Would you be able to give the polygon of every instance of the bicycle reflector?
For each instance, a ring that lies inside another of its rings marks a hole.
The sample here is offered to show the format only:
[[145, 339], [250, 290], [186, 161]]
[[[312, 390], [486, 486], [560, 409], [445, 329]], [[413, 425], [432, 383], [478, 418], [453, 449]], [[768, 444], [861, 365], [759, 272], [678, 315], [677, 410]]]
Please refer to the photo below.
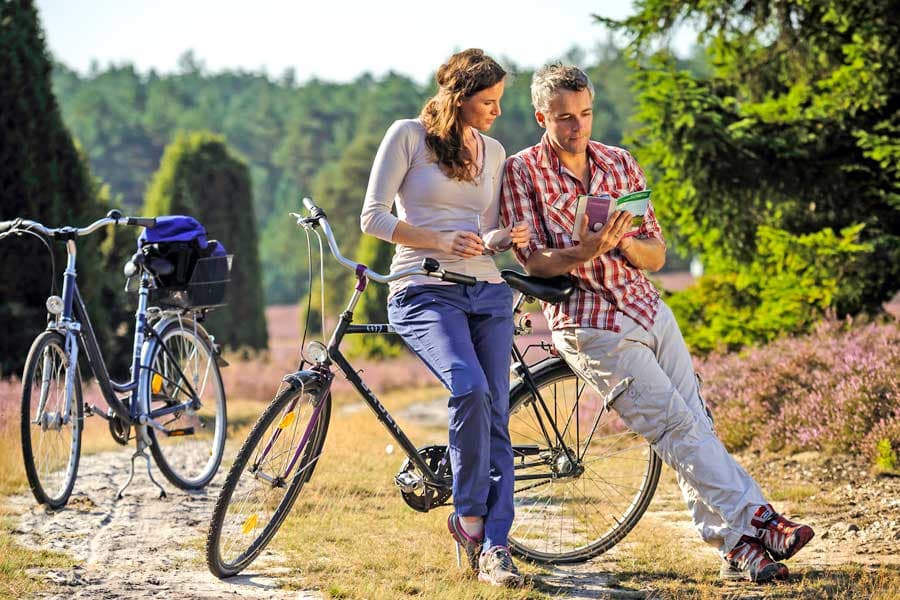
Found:
[[161, 375], [157, 373], [154, 373], [151, 379], [151, 390], [153, 394], [158, 394], [161, 390], [163, 386], [163, 379]]
[[46, 305], [47, 311], [52, 314], [56, 315], [60, 315], [63, 311], [64, 305], [63, 301], [61, 297], [54, 295], [52, 295], [47, 298]]
[[258, 514], [253, 514], [248, 518], [246, 519], [242, 527], [242, 533], [246, 535], [252, 532], [255, 528], [257, 524], [258, 520]]

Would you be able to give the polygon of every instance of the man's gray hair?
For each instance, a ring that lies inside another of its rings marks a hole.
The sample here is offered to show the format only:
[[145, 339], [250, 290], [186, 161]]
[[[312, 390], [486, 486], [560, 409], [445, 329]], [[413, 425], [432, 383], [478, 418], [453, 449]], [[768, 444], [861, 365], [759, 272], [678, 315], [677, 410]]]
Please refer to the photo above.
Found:
[[550, 101], [554, 93], [561, 89], [565, 89], [577, 92], [588, 88], [592, 101], [594, 97], [594, 89], [592, 83], [583, 71], [572, 65], [566, 65], [560, 62], [555, 62], [542, 67], [534, 73], [531, 85], [532, 104], [537, 111], [546, 112], [549, 108]]

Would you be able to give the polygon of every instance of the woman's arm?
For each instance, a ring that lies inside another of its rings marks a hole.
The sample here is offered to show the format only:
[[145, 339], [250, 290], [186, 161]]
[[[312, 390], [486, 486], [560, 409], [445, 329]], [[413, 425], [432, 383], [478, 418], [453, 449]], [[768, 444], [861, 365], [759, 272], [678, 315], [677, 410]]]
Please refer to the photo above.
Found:
[[388, 130], [380, 145], [373, 163], [360, 220], [362, 231], [386, 241], [417, 248], [433, 249], [464, 257], [479, 256], [483, 250], [482, 242], [475, 233], [462, 231], [440, 232], [407, 224], [391, 213], [396, 195], [410, 167], [416, 139], [411, 134], [409, 121], [397, 121]]
[[490, 182], [492, 186], [492, 200], [480, 217], [480, 229], [485, 246], [491, 254], [509, 250], [514, 244], [518, 246], [527, 243], [529, 236], [527, 225], [523, 222], [509, 224], [504, 228], [500, 221], [501, 201], [501, 190], [506, 156], [504, 148], [496, 141], [496, 148], [492, 156], [492, 162], [496, 159]]

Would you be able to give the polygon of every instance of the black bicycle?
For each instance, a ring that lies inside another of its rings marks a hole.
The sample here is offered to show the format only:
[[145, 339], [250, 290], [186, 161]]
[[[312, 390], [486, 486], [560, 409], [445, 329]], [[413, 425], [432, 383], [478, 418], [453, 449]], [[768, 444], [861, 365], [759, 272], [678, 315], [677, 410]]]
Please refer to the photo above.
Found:
[[[515, 494], [516, 514], [509, 541], [512, 550], [524, 558], [545, 563], [581, 562], [605, 552], [625, 536], [643, 515], [656, 489], [662, 463], [645, 440], [628, 430], [608, 407], [606, 400], [584, 384], [546, 342], [520, 349], [513, 345], [510, 429], [515, 459]], [[446, 445], [415, 447], [339, 349], [345, 335], [372, 335], [394, 333], [389, 324], [353, 324], [353, 311], [368, 282], [385, 283], [413, 275], [426, 275], [457, 284], [474, 285], [475, 279], [442, 269], [434, 259], [426, 259], [420, 267], [385, 276], [341, 256], [324, 212], [308, 199], [303, 199], [310, 216], [295, 215], [307, 234], [322, 229], [334, 258], [357, 274], [356, 287], [327, 345], [314, 341], [309, 344], [299, 370], [284, 376], [282, 388], [258, 420], [237, 455], [218, 497], [207, 536], [206, 555], [210, 571], [220, 578], [235, 575], [248, 566], [270, 542], [315, 471], [327, 433], [331, 409], [331, 386], [335, 367], [346, 376], [407, 456], [394, 480], [404, 500], [411, 508], [424, 513], [449, 503], [453, 482]], [[510, 286], [522, 292], [515, 303], [517, 336], [530, 332], [529, 316], [520, 313], [523, 303], [535, 298], [559, 303], [574, 291], [570, 278], [540, 279], [505, 270], [503, 276]], [[524, 356], [532, 349], [542, 350], [542, 358], [529, 364]]]
[[[177, 487], [190, 490], [203, 488], [217, 472], [224, 449], [226, 429], [225, 393], [218, 365], [223, 363], [213, 339], [200, 324], [210, 306], [223, 295], [231, 257], [177, 257], [191, 261], [192, 282], [182, 288], [159, 285], [176, 270], [175, 256], [164, 257], [153, 253], [150, 247], [136, 253], [125, 266], [125, 276], [139, 282], [130, 380], [121, 383], [111, 379], [76, 281], [76, 239], [111, 224], [154, 228], [155, 218], [123, 217], [118, 210], [84, 228], [66, 227], [52, 229], [34, 221], [19, 219], [0, 222], [0, 240], [12, 234], [38, 236], [50, 250], [48, 238], [66, 243], [67, 265], [63, 277], [62, 297], [56, 295], [53, 288], [47, 302], [48, 328], [36, 337], [26, 359], [22, 380], [21, 441], [26, 476], [36, 501], [55, 509], [66, 504], [73, 489], [79, 465], [84, 418], [95, 415], [107, 420], [112, 437], [123, 446], [133, 439], [137, 440], [128, 478], [117, 494], [119, 498], [134, 477], [135, 458], [145, 458], [149, 476], [164, 498], [165, 490], [154, 480], [146, 451], [148, 447], [163, 475]], [[83, 351], [109, 410], [83, 402], [79, 359]], [[215, 273], [220, 281], [210, 281], [208, 275]]]

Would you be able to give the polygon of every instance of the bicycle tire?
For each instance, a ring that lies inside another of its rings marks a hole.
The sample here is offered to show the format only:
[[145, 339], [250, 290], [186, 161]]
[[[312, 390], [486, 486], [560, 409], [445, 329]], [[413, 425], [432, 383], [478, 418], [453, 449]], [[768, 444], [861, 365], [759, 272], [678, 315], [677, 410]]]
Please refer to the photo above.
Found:
[[[309, 481], [320, 456], [327, 432], [330, 418], [331, 400], [330, 387], [326, 384], [318, 384], [314, 378], [308, 378], [300, 388], [287, 388], [278, 395], [259, 418], [239, 451], [228, 473], [215, 505], [207, 535], [206, 552], [207, 565], [212, 574], [219, 578], [231, 577], [246, 568], [270, 542], [287, 516], [305, 483]], [[309, 431], [305, 448], [300, 449], [300, 457], [292, 473], [285, 478], [286, 492], [267, 518], [259, 519], [260, 508], [269, 504], [269, 491], [276, 489], [258, 476], [259, 470], [252, 471], [246, 468], [252, 457], [257, 464], [261, 458], [257, 451], [262, 443], [266, 443], [273, 461], [281, 457], [289, 458], [300, 444], [287, 443], [288, 451], [284, 452], [275, 449], [272, 434], [266, 435], [277, 421], [276, 429], [289, 430], [285, 437], [294, 440], [299, 431]], [[238, 528], [244, 538], [255, 535], [233, 551], [223, 547]], [[300, 414], [309, 405], [309, 415], [291, 419], [291, 424], [285, 425], [289, 414]], [[238, 498], [234, 497], [239, 485], [251, 489], [242, 489]], [[296, 398], [296, 405], [290, 412], [285, 411]], [[251, 506], [249, 514], [241, 511], [244, 506]], [[260, 492], [263, 498], [255, 497]]]
[[[65, 337], [56, 331], [45, 331], [35, 338], [28, 354], [23, 372], [20, 423], [21, 446], [26, 474], [31, 491], [38, 503], [46, 505], [54, 509], [65, 506], [72, 492], [79, 467], [83, 424], [83, 401], [80, 374], [76, 371], [74, 379], [74, 389], [68, 429], [59, 419], [66, 400], [65, 380], [68, 369], [68, 357], [65, 351]], [[32, 410], [38, 410], [41, 391], [41, 383], [45, 374], [49, 375], [44, 413], [47, 417], [46, 426], [33, 424]], [[53, 381], [54, 374], [62, 378]], [[35, 388], [36, 375], [40, 380]], [[50, 454], [57, 454], [56, 459]]]
[[[549, 564], [559, 564], [583, 562], [606, 552], [627, 535], [646, 511], [658, 484], [662, 462], [645, 439], [625, 428], [614, 412], [602, 411], [603, 399], [574, 373], [562, 359], [550, 359], [533, 373], [536, 385], [563, 437], [585, 459], [575, 462], [583, 466], [581, 475], [549, 479], [517, 480], [515, 494], [516, 514], [509, 540], [510, 549], [517, 555], [534, 562]], [[527, 386], [521, 383], [511, 392], [510, 433], [514, 448], [521, 444], [518, 473], [548, 473], [569, 468], [572, 462], [546, 441], [554, 437], [545, 413], [543, 428], [536, 415], [543, 413]], [[602, 415], [593, 436], [589, 435], [598, 412]], [[535, 467], [522, 467], [529, 460]], [[612, 506], [625, 506], [621, 510]]]
[[[183, 411], [160, 417], [161, 423], [169, 430], [193, 431], [190, 435], [170, 436], [148, 426], [148, 432], [151, 442], [150, 450], [159, 469], [166, 479], [182, 490], [196, 490], [204, 488], [218, 471], [223, 456], [227, 429], [227, 414], [225, 390], [214, 352], [205, 330], [191, 319], [183, 318], [163, 324], [150, 354], [148, 383], [143, 392], [148, 394], [150, 411], [183, 402], [189, 397], [186, 386], [181, 383], [182, 375], [187, 378], [203, 405], [198, 411]], [[159, 388], [158, 393], [154, 387], [154, 378]], [[162, 350], [163, 345], [169, 350], [169, 354]], [[213, 423], [213, 430], [209, 431], [209, 423]]]

